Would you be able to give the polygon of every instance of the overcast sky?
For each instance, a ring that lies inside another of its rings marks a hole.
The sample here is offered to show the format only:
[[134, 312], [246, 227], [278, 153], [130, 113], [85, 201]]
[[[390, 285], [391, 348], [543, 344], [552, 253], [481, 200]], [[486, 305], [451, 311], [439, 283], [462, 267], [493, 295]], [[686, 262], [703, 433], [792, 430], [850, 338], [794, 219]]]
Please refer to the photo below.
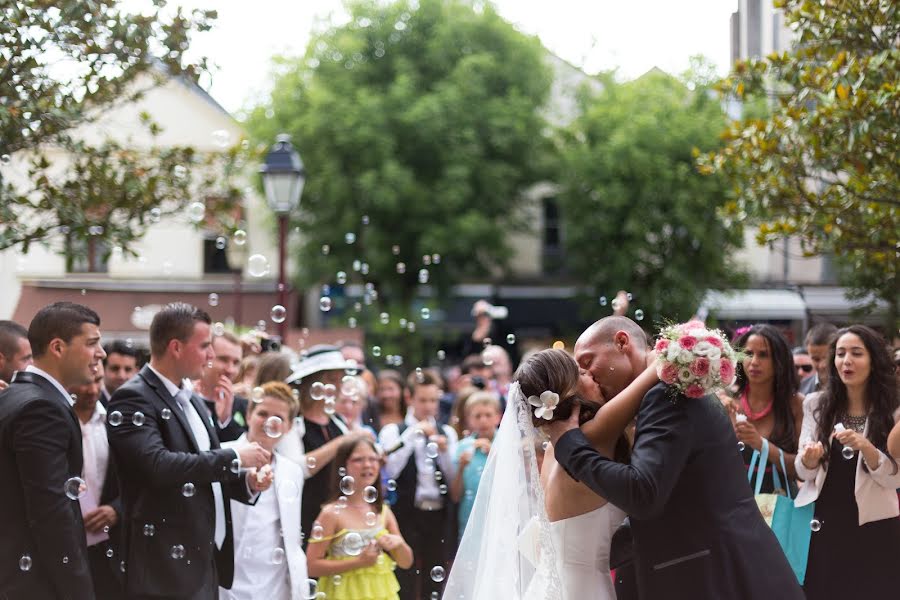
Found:
[[[524, 32], [537, 35], [552, 52], [590, 73], [618, 67], [623, 78], [633, 78], [656, 66], [675, 74], [687, 68], [689, 56], [704, 54], [725, 74], [729, 63], [729, 15], [736, 10], [738, 0], [506, 0], [494, 0], [498, 12]], [[196, 37], [192, 50], [211, 58], [216, 67], [210, 92], [228, 111], [236, 112], [254, 98], [266, 94], [269, 77], [269, 58], [275, 54], [302, 54], [315, 24], [330, 18], [339, 23], [344, 17], [341, 0], [183, 0], [180, 4], [189, 7], [215, 8], [220, 16], [213, 31]]]

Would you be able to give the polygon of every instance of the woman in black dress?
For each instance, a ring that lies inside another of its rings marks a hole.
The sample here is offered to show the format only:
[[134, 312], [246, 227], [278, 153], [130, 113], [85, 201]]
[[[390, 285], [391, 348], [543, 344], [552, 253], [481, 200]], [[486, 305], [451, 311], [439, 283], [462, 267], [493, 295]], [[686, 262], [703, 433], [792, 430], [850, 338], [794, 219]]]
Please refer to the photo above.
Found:
[[800, 453], [796, 462], [798, 473], [806, 480], [796, 500], [799, 507], [815, 500], [815, 516], [810, 525], [812, 532], [805, 588], [808, 600], [839, 598], [892, 599], [900, 595], [900, 571], [897, 567], [897, 552], [900, 547], [900, 507], [895, 489], [900, 486], [900, 472], [897, 461], [886, 452], [888, 435], [900, 416], [900, 400], [889, 352], [879, 334], [864, 326], [854, 325], [839, 331], [830, 349], [830, 376], [827, 388], [819, 393], [810, 394], [805, 401]]

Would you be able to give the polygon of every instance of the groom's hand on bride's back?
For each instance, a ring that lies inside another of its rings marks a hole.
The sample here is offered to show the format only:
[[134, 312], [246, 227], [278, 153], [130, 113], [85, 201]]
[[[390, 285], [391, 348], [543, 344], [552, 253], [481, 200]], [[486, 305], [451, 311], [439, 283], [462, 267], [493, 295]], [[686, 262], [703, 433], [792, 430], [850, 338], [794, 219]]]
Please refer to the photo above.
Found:
[[555, 447], [560, 437], [568, 431], [579, 428], [580, 404], [574, 403], [571, 414], [568, 419], [553, 421], [545, 425], [541, 426], [541, 430], [549, 436], [551, 442]]

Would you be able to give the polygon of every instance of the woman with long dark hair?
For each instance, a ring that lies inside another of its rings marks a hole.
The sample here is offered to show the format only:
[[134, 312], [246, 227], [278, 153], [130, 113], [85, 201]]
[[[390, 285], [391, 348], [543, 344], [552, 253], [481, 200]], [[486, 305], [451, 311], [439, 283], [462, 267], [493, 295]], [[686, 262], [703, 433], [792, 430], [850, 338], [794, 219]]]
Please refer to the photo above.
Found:
[[384, 500], [380, 477], [381, 457], [372, 441], [366, 438], [347, 439], [339, 448], [333, 462], [332, 480], [333, 488], [329, 502], [323, 506], [311, 530], [307, 552], [310, 577], [318, 577], [318, 589], [330, 599], [343, 600], [397, 600], [399, 587], [394, 571], [395, 563], [405, 569], [411, 568], [413, 559], [412, 551], [401, 535], [396, 518]]
[[802, 449], [796, 460], [796, 468], [804, 483], [796, 499], [798, 507], [816, 501], [805, 586], [808, 600], [849, 597], [870, 599], [895, 598], [900, 590], [900, 572], [897, 568], [896, 550], [900, 547], [900, 504], [895, 490], [900, 486], [900, 470], [896, 459], [887, 452], [888, 435], [900, 418], [900, 400], [889, 351], [876, 331], [861, 325], [854, 325], [838, 331], [830, 349], [830, 375], [827, 386], [822, 392], [810, 394], [804, 402], [804, 417], [800, 441]]
[[[745, 359], [737, 364], [735, 397], [729, 402], [729, 408], [735, 422], [735, 430], [745, 463], [749, 465], [754, 451], [761, 452], [764, 439], [768, 440], [768, 465], [761, 492], [770, 494], [775, 488], [772, 472], [773, 464], [780, 470], [782, 453], [789, 480], [795, 479], [797, 475], [793, 464], [797, 451], [799, 434], [802, 421], [802, 397], [797, 393], [798, 383], [791, 350], [783, 335], [772, 325], [758, 324], [741, 334], [735, 341], [735, 346], [743, 351]], [[786, 484], [782, 473], [779, 477], [782, 487]]]

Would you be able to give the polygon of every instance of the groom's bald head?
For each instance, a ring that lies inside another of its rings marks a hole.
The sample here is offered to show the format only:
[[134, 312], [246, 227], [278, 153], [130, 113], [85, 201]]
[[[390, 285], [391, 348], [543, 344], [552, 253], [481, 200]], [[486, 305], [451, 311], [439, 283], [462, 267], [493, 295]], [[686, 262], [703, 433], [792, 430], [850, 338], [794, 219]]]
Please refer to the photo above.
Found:
[[575, 345], [575, 359], [582, 370], [588, 372], [599, 387], [606, 401], [619, 393], [645, 368], [648, 348], [646, 333], [633, 321], [625, 317], [617, 316], [610, 316], [595, 322], [580, 336]]

